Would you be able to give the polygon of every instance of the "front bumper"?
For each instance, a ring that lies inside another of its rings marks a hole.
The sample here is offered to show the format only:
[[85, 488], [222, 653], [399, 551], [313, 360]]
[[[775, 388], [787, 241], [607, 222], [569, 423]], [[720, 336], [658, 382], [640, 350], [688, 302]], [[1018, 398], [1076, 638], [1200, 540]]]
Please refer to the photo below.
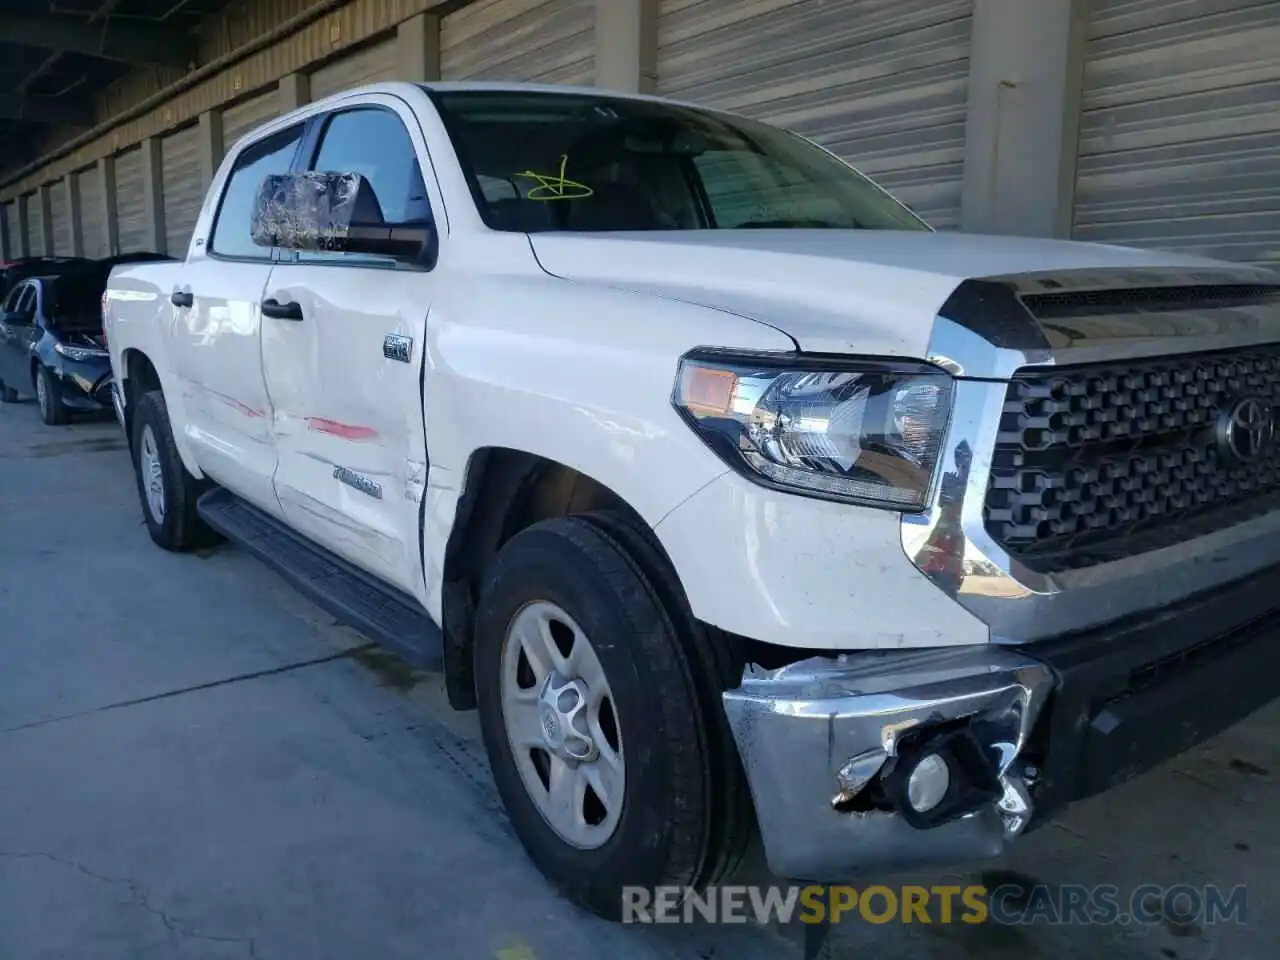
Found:
[[[843, 881], [870, 871], [952, 866], [997, 855], [1024, 830], [1053, 816], [1071, 801], [1099, 793], [1195, 745], [1257, 710], [1280, 693], [1280, 566], [1154, 614], [1063, 638], [1017, 647], [992, 645], [927, 651], [890, 651], [815, 658], [772, 671], [749, 669], [740, 687], [724, 694], [725, 709], [749, 780], [768, 863], [778, 876], [820, 882]], [[857, 802], [893, 771], [901, 743], [959, 725], [975, 732], [998, 779], [999, 793], [981, 807], [935, 827], [912, 826], [898, 810]]]
[[113, 376], [108, 358], [95, 358], [79, 361], [60, 357], [52, 368], [60, 383], [63, 407], [81, 411], [97, 411], [113, 408], [112, 394]]

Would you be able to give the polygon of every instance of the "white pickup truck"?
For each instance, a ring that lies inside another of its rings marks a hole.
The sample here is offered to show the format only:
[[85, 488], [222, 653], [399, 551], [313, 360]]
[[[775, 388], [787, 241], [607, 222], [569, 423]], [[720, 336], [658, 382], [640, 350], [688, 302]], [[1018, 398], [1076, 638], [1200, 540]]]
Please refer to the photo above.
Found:
[[178, 551], [222, 535], [239, 542], [345, 621], [421, 664], [443, 668], [454, 707], [478, 709], [497, 787], [531, 859], [571, 897], [602, 916], [618, 917], [623, 885], [699, 887], [727, 874], [756, 835], [777, 875], [819, 882], [989, 858], [1029, 827], [1238, 721], [1280, 692], [1280, 457], [1272, 424], [1280, 394], [1280, 278], [1258, 268], [1108, 246], [937, 233], [849, 166], [802, 138], [746, 119], [652, 98], [581, 89], [489, 84], [377, 84], [281, 116], [234, 145], [213, 180], [184, 262], [116, 268], [104, 304], [119, 418], [129, 437], [146, 525], [158, 545]]

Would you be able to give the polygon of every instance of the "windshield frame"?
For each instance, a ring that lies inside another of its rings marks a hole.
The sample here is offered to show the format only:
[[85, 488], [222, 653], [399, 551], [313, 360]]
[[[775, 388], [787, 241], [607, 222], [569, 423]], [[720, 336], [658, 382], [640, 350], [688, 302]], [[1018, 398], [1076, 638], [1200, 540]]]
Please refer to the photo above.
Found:
[[[533, 98], [564, 98], [607, 106], [613, 104], [642, 104], [668, 110], [675, 114], [686, 113], [724, 125], [749, 137], [753, 135], [780, 139], [798, 152], [808, 151], [820, 156], [822, 162], [847, 175], [850, 182], [874, 194], [899, 222], [893, 226], [818, 228], [835, 230], [935, 232], [935, 228], [921, 216], [866, 174], [825, 147], [789, 129], [733, 113], [668, 99], [642, 95], [630, 96], [614, 92], [572, 87], [557, 89], [541, 85], [525, 87], [495, 84], [474, 86], [418, 84], [431, 101], [448, 136], [478, 217], [488, 230], [503, 233], [530, 233], [524, 229], [498, 223], [481, 187], [481, 176], [474, 167], [464, 140], [460, 135], [458, 118], [447, 102], [452, 99], [491, 96], [527, 96]], [[672, 232], [722, 233], [742, 227], [675, 227]], [[646, 232], [638, 229], [609, 231], [622, 234]], [[774, 228], [783, 230], [816, 229], [789, 226]], [[592, 232], [557, 229], [548, 233]]]

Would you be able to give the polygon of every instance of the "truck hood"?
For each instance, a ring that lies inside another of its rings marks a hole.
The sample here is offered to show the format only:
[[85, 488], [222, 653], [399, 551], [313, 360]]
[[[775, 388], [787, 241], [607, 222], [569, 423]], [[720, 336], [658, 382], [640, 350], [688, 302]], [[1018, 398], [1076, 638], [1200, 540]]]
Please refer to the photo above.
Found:
[[802, 351], [925, 358], [938, 312], [962, 283], [970, 279], [1102, 270], [1113, 272], [1155, 269], [1165, 273], [1190, 273], [1227, 267], [1216, 261], [1161, 252], [1074, 242], [932, 232], [802, 230], [748, 230], [578, 234], [539, 233], [529, 236], [536, 256], [546, 272], [567, 279], [610, 286], [715, 308], [770, 325], [791, 336]]

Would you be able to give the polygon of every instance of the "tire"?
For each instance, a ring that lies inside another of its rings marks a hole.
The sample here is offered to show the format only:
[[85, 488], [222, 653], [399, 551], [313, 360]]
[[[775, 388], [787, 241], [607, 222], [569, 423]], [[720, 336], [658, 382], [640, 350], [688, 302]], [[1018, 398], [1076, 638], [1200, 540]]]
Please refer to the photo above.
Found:
[[[221, 539], [199, 517], [196, 510], [197, 499], [212, 485], [194, 477], [183, 464], [175, 444], [162, 392], [155, 390], [140, 396], [133, 420], [133, 430], [130, 444], [143, 517], [152, 540], [165, 550], [180, 551], [211, 545]], [[153, 506], [149, 493], [153, 489], [149, 481], [158, 476], [159, 485], [157, 496], [158, 509]]]
[[594, 524], [616, 540], [640, 566], [676, 627], [693, 670], [704, 727], [708, 732], [713, 764], [708, 772], [712, 804], [711, 822], [712, 830], [698, 885], [719, 883], [737, 870], [757, 830], [754, 808], [742, 765], [720, 695], [741, 682], [744, 661], [732, 655], [730, 641], [718, 630], [700, 623], [693, 614], [677, 575], [652, 532], [618, 511], [598, 511], [582, 515], [583, 519]]
[[[568, 898], [602, 918], [621, 919], [623, 887], [696, 886], [713, 843], [712, 749], [690, 660], [656, 589], [626, 548], [599, 524], [578, 516], [541, 522], [516, 535], [501, 550], [485, 576], [476, 622], [475, 669], [479, 718], [497, 788], [520, 841], [535, 864]], [[568, 840], [539, 806], [527, 781], [537, 750], [521, 750], [519, 760], [507, 730], [511, 667], [503, 651], [520, 649], [507, 633], [533, 611], [558, 610], [589, 640], [610, 693], [625, 784], [616, 798], [616, 820], [606, 838], [590, 848]]]
[[19, 398], [17, 390], [6, 385], [4, 381], [0, 380], [0, 403], [12, 404], [17, 402]]
[[61, 386], [44, 365], [38, 365], [34, 379], [37, 399], [42, 420], [46, 425], [57, 426], [66, 425], [70, 420], [69, 413], [63, 405]]

